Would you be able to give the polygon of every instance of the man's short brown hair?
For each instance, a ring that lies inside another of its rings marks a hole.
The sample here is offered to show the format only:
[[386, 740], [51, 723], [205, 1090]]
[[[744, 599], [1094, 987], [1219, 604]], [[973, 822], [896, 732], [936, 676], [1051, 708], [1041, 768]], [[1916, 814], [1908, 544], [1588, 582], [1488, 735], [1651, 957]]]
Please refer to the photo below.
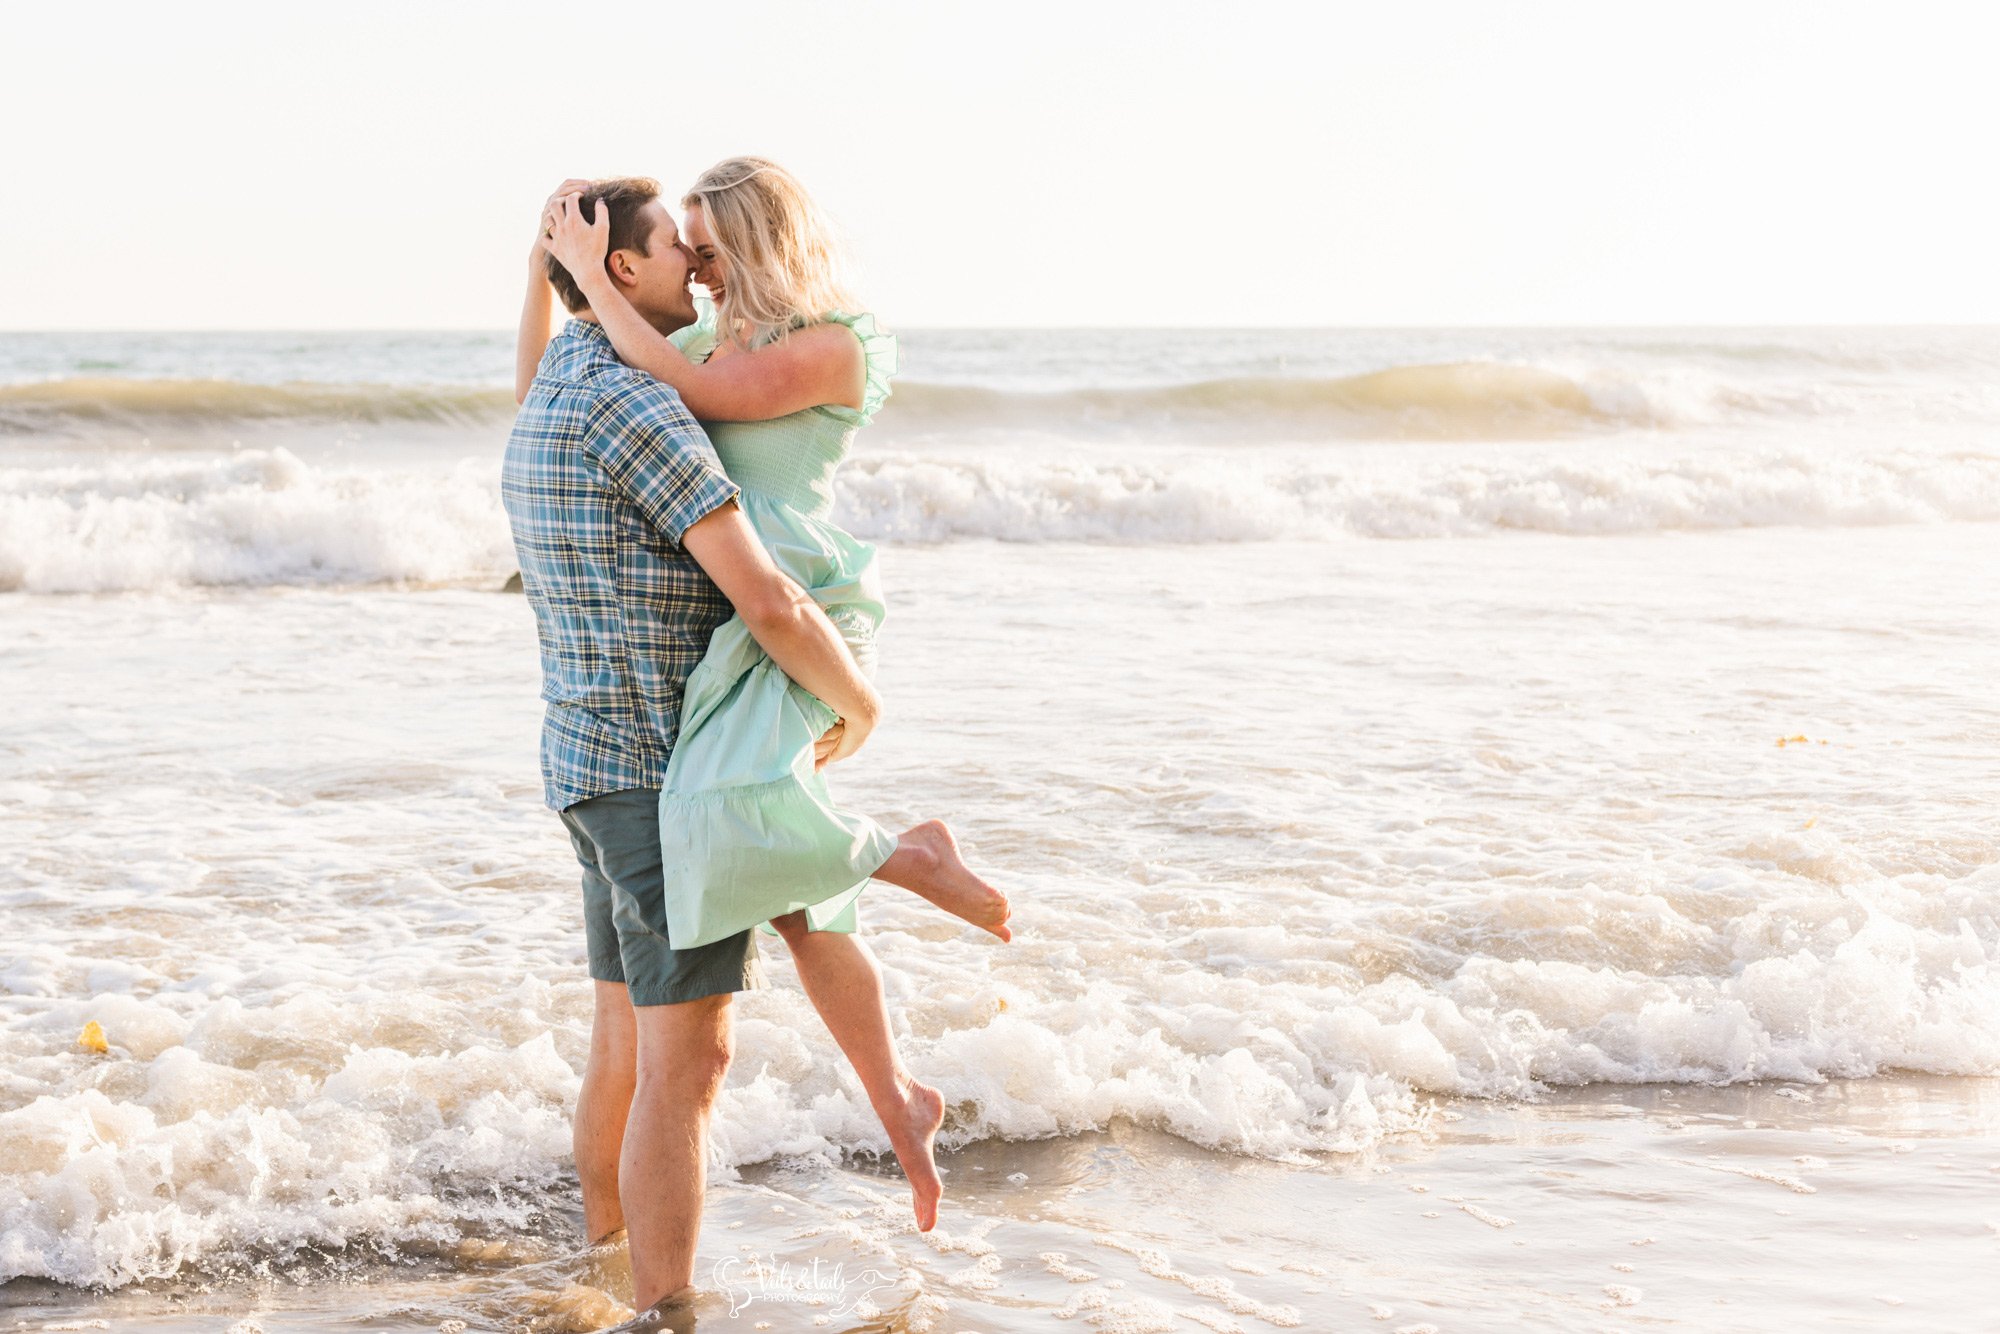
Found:
[[[650, 256], [650, 236], [654, 228], [654, 217], [644, 208], [659, 197], [660, 188], [657, 180], [640, 177], [620, 177], [596, 181], [581, 195], [580, 206], [584, 221], [595, 223], [596, 207], [609, 208], [609, 251], [624, 249]], [[545, 272], [565, 306], [573, 314], [581, 314], [590, 309], [588, 303], [573, 277], [553, 256], [545, 252], [543, 257]]]

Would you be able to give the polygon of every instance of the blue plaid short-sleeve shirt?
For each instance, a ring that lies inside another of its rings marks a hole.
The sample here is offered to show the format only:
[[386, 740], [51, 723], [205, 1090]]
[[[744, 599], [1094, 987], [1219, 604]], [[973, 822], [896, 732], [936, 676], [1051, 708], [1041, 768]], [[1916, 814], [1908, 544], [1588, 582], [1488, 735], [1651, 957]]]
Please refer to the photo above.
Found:
[[545, 798], [556, 810], [607, 792], [660, 785], [677, 730], [683, 686], [717, 626], [731, 615], [731, 605], [679, 544], [686, 528], [737, 496], [707, 438], [673, 389], [620, 362], [601, 327], [574, 319], [551, 341], [508, 441], [501, 485], [526, 593], [537, 621], [546, 709], [541, 745]]

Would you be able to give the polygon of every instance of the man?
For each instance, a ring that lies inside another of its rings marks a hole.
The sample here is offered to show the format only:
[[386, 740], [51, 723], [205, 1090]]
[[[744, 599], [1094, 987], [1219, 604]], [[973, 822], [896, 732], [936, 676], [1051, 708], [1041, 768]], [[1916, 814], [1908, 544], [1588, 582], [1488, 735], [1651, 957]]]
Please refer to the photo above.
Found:
[[[503, 467], [503, 496], [540, 640], [546, 708], [541, 753], [547, 803], [560, 812], [583, 870], [587, 946], [596, 995], [591, 1052], [575, 1119], [575, 1150], [591, 1241], [628, 1231], [636, 1303], [643, 1312], [690, 1286], [704, 1188], [708, 1123], [731, 1057], [730, 998], [763, 981], [752, 932], [684, 951], [670, 946], [662, 897], [657, 795], [676, 732], [683, 683], [718, 625], [735, 611], [778, 666], [844, 720], [820, 743], [821, 762], [843, 758], [863, 744], [880, 715], [879, 699], [818, 605], [775, 567], [736, 503], [737, 491], [675, 391], [621, 363], [567, 271], [550, 262], [547, 274], [574, 318], [547, 347], [510, 438]], [[694, 264], [650, 179], [622, 178], [593, 183], [582, 195], [586, 218], [608, 209], [611, 237], [606, 269], [641, 316], [666, 333], [696, 319], [689, 283]]]

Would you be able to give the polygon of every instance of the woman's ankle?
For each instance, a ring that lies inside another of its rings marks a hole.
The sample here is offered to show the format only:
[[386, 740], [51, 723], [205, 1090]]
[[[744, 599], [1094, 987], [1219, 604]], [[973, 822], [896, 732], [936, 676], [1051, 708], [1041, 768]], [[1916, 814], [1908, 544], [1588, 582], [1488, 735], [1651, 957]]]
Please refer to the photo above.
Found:
[[885, 1111], [899, 1111], [907, 1107], [917, 1082], [908, 1071], [899, 1067], [892, 1077], [889, 1086], [879, 1094], [870, 1092], [871, 1104], [879, 1115]]

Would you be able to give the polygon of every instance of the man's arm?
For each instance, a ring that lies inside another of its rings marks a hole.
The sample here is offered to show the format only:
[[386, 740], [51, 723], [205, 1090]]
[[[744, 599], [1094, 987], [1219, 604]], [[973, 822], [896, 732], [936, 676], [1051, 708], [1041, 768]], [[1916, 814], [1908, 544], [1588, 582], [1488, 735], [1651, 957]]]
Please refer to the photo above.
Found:
[[845, 723], [832, 754], [815, 756], [822, 764], [858, 751], [879, 719], [881, 705], [842, 637], [815, 602], [776, 567], [735, 500], [739, 491], [722, 470], [707, 439], [671, 388], [652, 383], [606, 398], [584, 445], [613, 483], [657, 529], [681, 546], [724, 593], [761, 647], [793, 681], [829, 705]]
[[760, 646], [793, 681], [822, 700], [839, 715], [845, 728], [828, 760], [842, 759], [858, 750], [880, 719], [880, 699], [853, 659], [846, 642], [815, 601], [774, 565], [739, 506], [731, 501], [713, 510], [683, 531], [681, 544], [726, 596]]

